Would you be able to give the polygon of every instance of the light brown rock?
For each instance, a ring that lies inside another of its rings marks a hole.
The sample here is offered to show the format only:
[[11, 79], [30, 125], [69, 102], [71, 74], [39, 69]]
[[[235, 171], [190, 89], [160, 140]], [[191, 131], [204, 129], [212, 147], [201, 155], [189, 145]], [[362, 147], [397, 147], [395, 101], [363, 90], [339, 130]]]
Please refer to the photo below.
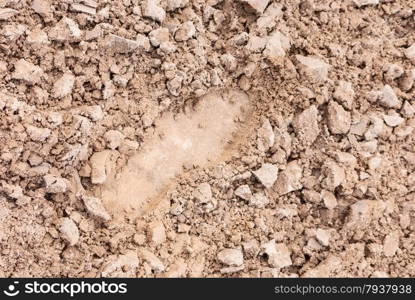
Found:
[[399, 86], [401, 90], [407, 92], [411, 90], [414, 85], [415, 81], [415, 69], [411, 69], [411, 70], [406, 71], [402, 77], [399, 82]]
[[389, 115], [384, 115], [383, 118], [386, 124], [391, 127], [395, 127], [400, 125], [406, 120], [398, 115], [400, 114], [395, 114], [391, 115], [391, 114]]
[[302, 277], [307, 278], [312, 278], [321, 277], [325, 278], [329, 277], [333, 277], [336, 273], [338, 271], [342, 268], [342, 259], [334, 254], [330, 254], [327, 258], [318, 264], [315, 268], [311, 268], [305, 271]]
[[241, 198], [241, 199], [249, 201], [251, 198], [252, 197], [252, 193], [248, 185], [241, 185], [234, 191], [235, 195]]
[[261, 192], [256, 192], [258, 193], [254, 193], [250, 199], [249, 202], [250, 205], [259, 208], [264, 208], [270, 202], [268, 198], [265, 194]]
[[146, 249], [143, 248], [138, 251], [138, 253], [139, 257], [148, 264], [153, 271], [157, 274], [165, 271], [165, 267], [163, 262], [153, 253]]
[[269, 35], [265, 48], [263, 52], [263, 55], [268, 58], [271, 62], [275, 63], [279, 63], [281, 60], [281, 58], [285, 56], [287, 51], [290, 49], [291, 43], [289, 38], [285, 35], [278, 31], [275, 31]]
[[183, 8], [187, 6], [189, 4], [189, 0], [167, 0], [167, 5], [166, 10], [169, 11], [173, 11], [179, 8]]
[[263, 186], [267, 188], [271, 188], [274, 184], [278, 177], [278, 167], [275, 165], [267, 163], [265, 163], [257, 170], [252, 172], [253, 174], [259, 181]]
[[0, 8], [0, 20], [7, 20], [17, 14], [18, 14], [18, 11], [14, 9], [8, 8]]
[[278, 176], [278, 179], [275, 185], [275, 189], [279, 195], [283, 195], [302, 188], [301, 180], [302, 176], [302, 168], [297, 161], [293, 161], [287, 164], [286, 169], [280, 172]]
[[217, 256], [218, 260], [223, 264], [227, 265], [228, 266], [241, 266], [244, 262], [244, 260], [242, 250], [238, 249], [224, 249], [219, 252]]
[[353, 1], [357, 7], [362, 7], [370, 5], [375, 5], [379, 4], [379, 0], [353, 0]]
[[107, 221], [111, 220], [111, 217], [103, 205], [100, 199], [93, 197], [84, 195], [83, 194], [82, 199], [85, 205], [87, 212], [93, 216], [104, 221]]
[[164, 226], [162, 222], [160, 221], [154, 221], [149, 224], [147, 228], [147, 232], [148, 238], [151, 243], [156, 246], [162, 244], [166, 241], [166, 235]]
[[148, 51], [150, 48], [149, 40], [143, 35], [138, 35], [136, 39], [136, 40], [129, 39], [119, 36], [113, 34], [109, 34], [107, 37], [106, 44], [109, 49], [116, 53], [127, 54], [127, 53], [131, 53], [137, 50], [141, 50]]
[[77, 3], [72, 3], [71, 6], [71, 10], [77, 12], [84, 13], [92, 15], [95, 15], [96, 13], [96, 9], [93, 7], [92, 7], [85, 5]]
[[63, 17], [48, 33], [49, 38], [52, 40], [62, 42], [73, 42], [80, 41], [82, 37], [83, 33], [82, 32], [79, 28], [77, 23], [73, 20], [67, 17]]
[[55, 98], [62, 98], [68, 95], [70, 95], [73, 89], [75, 82], [75, 76], [71, 73], [65, 73], [56, 81], [53, 87], [52, 93]]
[[252, 239], [248, 241], [243, 243], [242, 244], [245, 257], [252, 258], [256, 257], [258, 254], [260, 250], [259, 244], [256, 239]]
[[334, 101], [331, 101], [328, 106], [328, 112], [327, 110], [328, 118], [328, 126], [332, 134], [346, 134], [349, 132], [351, 124], [351, 117], [350, 112], [346, 111], [342, 106], [338, 104]]
[[108, 176], [113, 170], [114, 166], [114, 162], [119, 154], [115, 151], [109, 150], [105, 150], [103, 151], [94, 153], [90, 158], [91, 170], [92, 170], [91, 175], [91, 182], [94, 184], [102, 184], [106, 181]]
[[43, 17], [47, 17], [51, 15], [51, 5], [50, 0], [33, 0], [31, 7], [34, 11]]
[[324, 246], [328, 246], [329, 244], [330, 236], [330, 232], [326, 230], [320, 228], [316, 230], [316, 234], [315, 235], [316, 239], [320, 244]]
[[69, 218], [63, 218], [61, 221], [61, 226], [60, 224], [59, 230], [61, 234], [63, 239], [71, 246], [73, 246], [77, 244], [79, 240], [79, 232], [78, 228], [74, 222], [74, 221]]
[[330, 161], [325, 164], [323, 169], [324, 175], [325, 173], [325, 178], [323, 182], [323, 185], [327, 190], [334, 191], [334, 189], [340, 185], [345, 181], [346, 177], [345, 170], [340, 166], [334, 162]]
[[31, 140], [38, 142], [44, 142], [48, 139], [51, 134], [51, 130], [47, 128], [43, 128], [37, 127], [31, 125], [27, 125], [26, 128], [26, 130]]
[[114, 276], [117, 277], [133, 277], [136, 272], [140, 262], [137, 255], [136, 251], [131, 251], [131, 250], [126, 253], [118, 256], [110, 256], [109, 261], [105, 262], [102, 269], [101, 276], [106, 277]]
[[193, 196], [197, 203], [203, 211], [208, 212], [212, 211], [217, 205], [217, 200], [213, 196], [211, 188], [209, 184], [207, 183], [202, 183], [198, 185], [193, 194]]
[[373, 220], [377, 220], [382, 216], [384, 211], [386, 207], [384, 202], [380, 200], [360, 200], [350, 206], [350, 211], [347, 220], [346, 226], [350, 227], [359, 228], [362, 226], [366, 226], [370, 224]]
[[36, 84], [40, 83], [45, 76], [43, 70], [39, 67], [24, 59], [21, 59], [16, 62], [14, 66], [15, 68], [14, 72], [12, 74], [12, 78], [24, 81], [25, 82], [30, 85]]
[[257, 139], [258, 149], [263, 152], [267, 152], [274, 144], [275, 139], [275, 135], [272, 127], [269, 120], [265, 118], [262, 120], [262, 124], [260, 128], [258, 129], [257, 134]]
[[262, 248], [264, 253], [267, 254], [268, 258], [268, 263], [271, 267], [279, 269], [290, 266], [292, 265], [291, 254], [290, 250], [288, 248], [285, 244], [281, 243], [276, 244], [274, 239], [260, 246]]
[[163, 27], [161, 27], [154, 30], [149, 33], [149, 40], [152, 46], [153, 45], [155, 47], [159, 47], [161, 44], [169, 42], [170, 38], [170, 34], [168, 29]]
[[335, 195], [331, 192], [326, 190], [323, 190], [321, 193], [321, 197], [323, 200], [324, 204], [327, 209], [332, 209], [336, 208], [337, 204], [337, 200]]
[[104, 134], [104, 138], [107, 144], [107, 147], [112, 150], [114, 150], [119, 147], [123, 143], [124, 139], [124, 135], [120, 132], [117, 130], [109, 130]]
[[379, 103], [383, 106], [387, 108], [399, 108], [401, 105], [401, 103], [396, 95], [394, 90], [389, 85], [385, 85], [381, 92], [379, 99]]
[[63, 193], [67, 191], [69, 187], [69, 181], [61, 177], [49, 174], [48, 174], [43, 177], [46, 187], [46, 192], [49, 193]]
[[142, 4], [142, 13], [144, 17], [147, 17], [152, 19], [158, 22], [162, 23], [166, 17], [166, 13], [164, 9], [160, 6], [160, 1], [158, 0], [144, 0]]
[[354, 101], [355, 93], [352, 84], [349, 82], [343, 81], [339, 81], [337, 86], [336, 87], [333, 95], [334, 99], [335, 99], [341, 103], [345, 108], [350, 109], [351, 109]]
[[389, 257], [394, 256], [399, 248], [399, 233], [398, 231], [394, 231], [386, 235], [386, 236], [383, 243], [383, 251], [385, 256]]
[[46, 32], [38, 28], [37, 28], [29, 32], [26, 39], [26, 42], [34, 47], [40, 47], [43, 45], [51, 44], [50, 43]]
[[177, 31], [176, 31], [174, 36], [176, 41], [181, 42], [186, 41], [195, 36], [196, 32], [196, 28], [195, 27], [191, 21], [187, 21], [180, 26]]
[[304, 146], [308, 146], [314, 143], [320, 132], [318, 121], [318, 112], [317, 107], [313, 105], [306, 109], [295, 117], [292, 123], [296, 134], [299, 140]]
[[327, 80], [328, 74], [330, 67], [330, 65], [326, 63], [322, 60], [318, 58], [309, 56], [307, 57], [300, 55], [296, 55], [296, 59], [298, 60], [299, 64], [300, 71], [303, 75], [304, 76], [313, 81], [323, 81]]

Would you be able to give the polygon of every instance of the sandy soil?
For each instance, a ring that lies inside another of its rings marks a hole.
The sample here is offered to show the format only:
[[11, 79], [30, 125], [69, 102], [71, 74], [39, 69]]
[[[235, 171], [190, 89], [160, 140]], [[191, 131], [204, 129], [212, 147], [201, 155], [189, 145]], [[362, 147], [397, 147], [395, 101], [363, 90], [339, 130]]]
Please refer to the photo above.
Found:
[[0, 0], [0, 276], [65, 277], [415, 277], [415, 2], [411, 0], [125, 0], [121, 1], [67, 0]]

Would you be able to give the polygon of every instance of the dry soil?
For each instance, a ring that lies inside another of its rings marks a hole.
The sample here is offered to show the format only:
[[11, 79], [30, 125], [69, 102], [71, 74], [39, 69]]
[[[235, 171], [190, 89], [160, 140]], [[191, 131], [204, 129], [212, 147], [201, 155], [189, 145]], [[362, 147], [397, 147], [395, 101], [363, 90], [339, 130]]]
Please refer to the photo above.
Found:
[[415, 277], [415, 0], [100, 0], [0, 0], [0, 277], [396, 277]]

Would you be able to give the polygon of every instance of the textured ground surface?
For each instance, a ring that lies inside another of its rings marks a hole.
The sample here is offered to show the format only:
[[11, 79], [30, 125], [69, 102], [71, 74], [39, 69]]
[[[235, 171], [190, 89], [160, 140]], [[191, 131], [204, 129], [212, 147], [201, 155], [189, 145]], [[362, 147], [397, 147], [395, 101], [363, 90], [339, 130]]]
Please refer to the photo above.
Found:
[[95, 277], [99, 276], [158, 277], [306, 277], [322, 276], [401, 277], [415, 275], [415, 2], [411, 0], [222, 0], [64, 0], [0, 0], [0, 276], [17, 276]]

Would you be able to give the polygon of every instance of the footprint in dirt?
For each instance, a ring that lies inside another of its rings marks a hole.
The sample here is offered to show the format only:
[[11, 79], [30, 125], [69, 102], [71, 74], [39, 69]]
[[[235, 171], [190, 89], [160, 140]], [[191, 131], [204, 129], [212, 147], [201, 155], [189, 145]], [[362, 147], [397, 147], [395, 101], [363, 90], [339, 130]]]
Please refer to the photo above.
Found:
[[233, 90], [225, 92], [213, 92], [202, 97], [189, 112], [177, 115], [166, 115], [156, 125], [155, 134], [145, 140], [142, 149], [129, 160], [126, 166], [117, 177], [107, 180], [96, 192], [101, 198], [107, 209], [114, 215], [133, 214], [143, 215], [153, 210], [157, 207], [161, 208], [169, 205], [169, 201], [164, 195], [169, 186], [179, 174], [183, 172], [183, 166], [191, 165], [204, 167], [224, 159], [231, 151], [233, 145], [238, 144], [238, 135], [241, 131], [241, 121], [247, 117], [249, 102], [248, 96], [242, 92]]

